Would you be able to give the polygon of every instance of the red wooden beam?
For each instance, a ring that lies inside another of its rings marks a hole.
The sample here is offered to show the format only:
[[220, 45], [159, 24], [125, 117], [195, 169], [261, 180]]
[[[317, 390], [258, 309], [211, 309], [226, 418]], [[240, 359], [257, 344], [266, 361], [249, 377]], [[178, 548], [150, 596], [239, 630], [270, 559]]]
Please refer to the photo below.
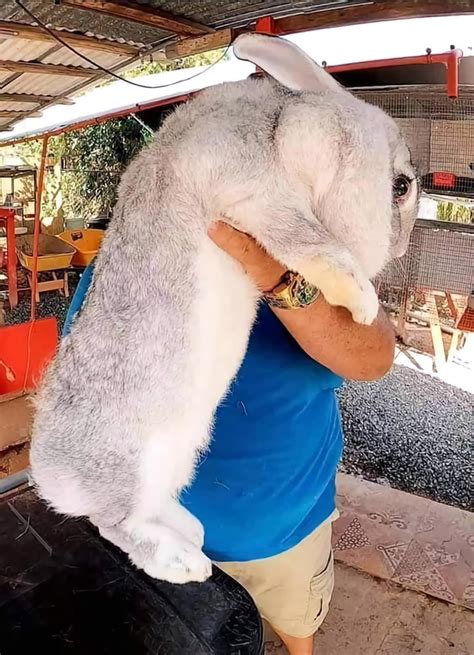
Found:
[[7, 263], [6, 267], [7, 271], [7, 276], [8, 292], [10, 308], [14, 308], [18, 303], [17, 272], [17, 262], [15, 232], [14, 220], [15, 218], [15, 211], [12, 209], [0, 208], [0, 223], [4, 223], [6, 227], [7, 257]]

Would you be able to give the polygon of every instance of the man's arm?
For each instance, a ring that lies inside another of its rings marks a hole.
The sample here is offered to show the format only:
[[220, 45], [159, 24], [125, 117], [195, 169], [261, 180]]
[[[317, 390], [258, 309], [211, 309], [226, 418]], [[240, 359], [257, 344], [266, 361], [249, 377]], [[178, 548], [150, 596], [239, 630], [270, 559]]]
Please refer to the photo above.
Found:
[[[393, 362], [395, 342], [394, 330], [381, 307], [374, 324], [367, 326], [361, 325], [354, 322], [349, 312], [346, 308], [330, 306], [321, 295], [313, 304], [303, 309], [291, 310], [272, 308], [275, 314], [306, 353], [312, 358], [342, 377], [354, 380], [374, 380], [383, 376], [390, 368]], [[280, 280], [286, 269], [269, 255], [250, 237], [223, 223], [218, 223], [210, 231], [210, 236], [216, 244], [239, 262], [263, 292], [272, 290]]]

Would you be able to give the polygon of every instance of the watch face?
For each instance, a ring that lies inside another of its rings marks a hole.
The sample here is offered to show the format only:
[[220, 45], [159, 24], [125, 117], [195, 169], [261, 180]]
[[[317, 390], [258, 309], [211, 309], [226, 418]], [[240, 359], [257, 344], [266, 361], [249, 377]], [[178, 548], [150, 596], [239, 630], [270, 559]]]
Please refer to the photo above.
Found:
[[295, 292], [295, 296], [299, 304], [303, 306], [307, 306], [313, 302], [319, 294], [319, 289], [313, 285], [300, 278], [296, 287]]
[[272, 306], [287, 309], [294, 309], [306, 307], [314, 302], [320, 294], [319, 289], [305, 280], [302, 276], [290, 272], [282, 282], [286, 284], [282, 290], [278, 290], [273, 294], [267, 295], [267, 302]]

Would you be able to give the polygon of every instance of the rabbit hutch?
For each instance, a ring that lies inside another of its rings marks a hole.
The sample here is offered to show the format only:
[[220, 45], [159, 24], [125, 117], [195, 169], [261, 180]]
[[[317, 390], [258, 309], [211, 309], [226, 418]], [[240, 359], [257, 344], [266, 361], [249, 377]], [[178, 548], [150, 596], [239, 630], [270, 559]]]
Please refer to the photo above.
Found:
[[474, 57], [463, 57], [461, 52], [453, 48], [451, 52], [439, 55], [428, 52], [424, 56], [368, 63], [365, 69], [359, 65], [332, 68], [336, 77], [361, 98], [382, 108], [396, 120], [410, 147], [412, 158], [418, 172], [422, 190], [418, 218], [405, 256], [390, 263], [377, 280], [379, 297], [396, 322], [401, 343], [434, 355], [434, 365], [438, 369], [455, 356], [469, 332], [474, 329]]

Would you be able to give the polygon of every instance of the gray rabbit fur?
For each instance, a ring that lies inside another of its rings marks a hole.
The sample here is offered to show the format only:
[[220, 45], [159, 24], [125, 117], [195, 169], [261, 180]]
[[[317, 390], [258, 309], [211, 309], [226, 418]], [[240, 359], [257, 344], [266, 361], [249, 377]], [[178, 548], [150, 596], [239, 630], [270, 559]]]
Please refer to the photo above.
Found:
[[[378, 312], [377, 296], [370, 281], [391, 257], [404, 253], [416, 213], [418, 190], [408, 149], [395, 123], [379, 109], [356, 99], [291, 43], [280, 39], [251, 34], [239, 37], [234, 46], [237, 56], [257, 64], [273, 77], [220, 85], [205, 91], [170, 115], [153, 141], [129, 166], [121, 181], [114, 215], [97, 259], [93, 281], [84, 304], [46, 374], [38, 396], [31, 455], [33, 476], [39, 493], [57, 511], [74, 517], [87, 516], [105, 537], [128, 553], [132, 562], [153, 577], [179, 583], [205, 580], [211, 573], [211, 561], [202, 553], [203, 525], [178, 502], [181, 490], [192, 481], [196, 459], [208, 447], [213, 415], [243, 359], [259, 300], [259, 291], [237, 263], [214, 245], [207, 235], [210, 225], [219, 218], [252, 235], [271, 255], [318, 286], [329, 303], [347, 307], [357, 322], [370, 324]], [[394, 181], [402, 178], [402, 192], [394, 195]]]

